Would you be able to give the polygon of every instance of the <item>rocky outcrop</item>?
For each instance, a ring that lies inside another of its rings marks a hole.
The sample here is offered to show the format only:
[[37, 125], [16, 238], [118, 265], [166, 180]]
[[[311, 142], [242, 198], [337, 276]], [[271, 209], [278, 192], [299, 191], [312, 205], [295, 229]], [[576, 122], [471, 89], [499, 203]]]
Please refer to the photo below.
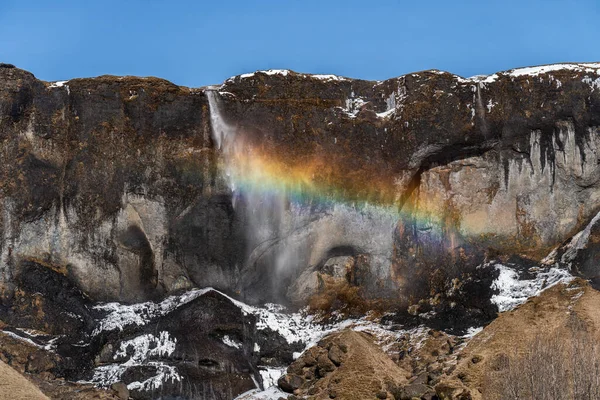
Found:
[[550, 265], [557, 265], [566, 268], [582, 277], [589, 279], [596, 289], [600, 283], [600, 269], [598, 268], [600, 255], [600, 248], [599, 244], [600, 240], [600, 225], [598, 222], [600, 219], [600, 214], [597, 214], [584, 229], [566, 241], [549, 255], [543, 262]]
[[308, 350], [288, 367], [287, 373], [280, 378], [278, 382], [279, 387], [286, 392], [291, 393], [301, 398], [318, 399], [325, 399], [334, 398], [339, 399], [376, 398], [382, 399], [393, 398], [392, 392], [406, 381], [406, 372], [392, 362], [387, 355], [378, 348], [366, 334], [351, 330], [347, 330], [330, 336]]
[[[158, 303], [150, 302], [129, 305], [118, 303], [93, 303], [69, 282], [65, 276], [44, 266], [28, 262], [15, 283], [14, 298], [4, 300], [0, 336], [0, 359], [19, 371], [32, 374], [44, 392], [58, 398], [71, 398], [76, 392], [93, 393], [93, 385], [121, 392], [126, 389], [129, 396], [136, 399], [148, 399], [170, 397], [230, 399], [263, 383], [258, 366], [281, 366], [291, 363], [293, 353], [301, 350], [303, 345], [289, 340], [257, 317], [257, 310], [239, 303], [212, 289], [194, 290], [170, 297]], [[58, 384], [59, 379], [88, 384], [83, 386]], [[111, 392], [98, 391], [98, 396], [112, 397]]]

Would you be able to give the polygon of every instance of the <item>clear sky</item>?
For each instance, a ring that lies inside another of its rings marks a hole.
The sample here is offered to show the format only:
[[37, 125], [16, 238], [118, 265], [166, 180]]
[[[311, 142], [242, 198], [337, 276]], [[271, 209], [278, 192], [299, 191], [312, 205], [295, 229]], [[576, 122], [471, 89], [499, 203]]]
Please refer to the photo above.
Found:
[[465, 76], [490, 73], [515, 67], [567, 61], [600, 61], [600, 0], [555, 1], [551, 0], [453, 0], [405, 1], [395, 0], [245, 0], [174, 0], [168, 1], [114, 0], [0, 0], [0, 62], [10, 63], [32, 72], [40, 79], [57, 80], [106, 74], [123, 75], [158, 76], [182, 85], [197, 86], [219, 83], [231, 76], [260, 69], [291, 69], [299, 72], [336, 74], [350, 77], [380, 80], [423, 69], [437, 68]]

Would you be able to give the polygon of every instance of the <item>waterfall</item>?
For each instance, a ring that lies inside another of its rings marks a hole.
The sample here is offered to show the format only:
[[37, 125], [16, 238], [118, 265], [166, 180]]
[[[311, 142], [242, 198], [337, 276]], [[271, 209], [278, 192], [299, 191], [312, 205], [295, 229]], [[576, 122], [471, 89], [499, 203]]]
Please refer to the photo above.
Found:
[[481, 128], [484, 138], [488, 139], [490, 137], [486, 117], [486, 113], [481, 94], [481, 83], [477, 83], [476, 88], [476, 105], [477, 115], [479, 119], [481, 124]]
[[206, 90], [213, 138], [223, 158], [222, 173], [226, 175], [232, 195], [234, 210], [243, 221], [247, 249], [241, 279], [244, 284], [270, 281], [274, 293], [285, 294], [286, 287], [281, 283], [293, 281], [303, 270], [321, 264], [333, 248], [352, 248], [358, 252], [372, 255], [371, 266], [384, 275], [388, 274], [391, 257], [393, 234], [398, 215], [380, 207], [367, 205], [357, 208], [352, 204], [327, 199], [327, 193], [300, 193], [298, 188], [303, 184], [295, 181], [297, 177], [285, 176], [281, 169], [274, 167], [273, 155], [261, 153], [246, 136], [243, 128], [233, 124], [223, 113], [223, 100], [217, 90]]

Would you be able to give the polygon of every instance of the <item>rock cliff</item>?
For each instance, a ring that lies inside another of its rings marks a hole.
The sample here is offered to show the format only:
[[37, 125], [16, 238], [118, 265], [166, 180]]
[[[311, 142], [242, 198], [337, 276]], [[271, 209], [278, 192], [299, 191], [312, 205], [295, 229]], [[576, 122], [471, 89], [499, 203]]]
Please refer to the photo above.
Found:
[[441, 71], [426, 71], [378, 82], [270, 70], [234, 77], [217, 87], [189, 89], [156, 78], [104, 77], [49, 83], [37, 80], [32, 74], [5, 64], [0, 68], [1, 202], [1, 242], [3, 289], [10, 292], [11, 280], [24, 260], [35, 260], [65, 273], [92, 299], [133, 301], [155, 298], [182, 288], [211, 285], [252, 300], [306, 301], [307, 294], [294, 291], [305, 271], [317, 272], [331, 257], [353, 257], [354, 283], [366, 286], [370, 295], [394, 295], [423, 264], [477, 263], [487, 254], [525, 254], [536, 259], [585, 225], [598, 209], [598, 127], [600, 123], [600, 83], [597, 64], [567, 64], [525, 69], [466, 79]]
[[[394, 311], [403, 324], [422, 317], [438, 329], [463, 329], [492, 320], [498, 310], [493, 283], [502, 273], [497, 260], [522, 267], [558, 265], [586, 278], [597, 278], [597, 214], [600, 209], [600, 64], [564, 64], [518, 69], [469, 79], [433, 69], [378, 82], [281, 70], [262, 71], [233, 77], [220, 85], [196, 89], [180, 87], [161, 79], [107, 76], [47, 83], [9, 64], [0, 64], [0, 319], [12, 326], [37, 330], [62, 337], [56, 351], [64, 359], [55, 375], [93, 380], [99, 370], [134, 351], [130, 367], [117, 370], [130, 381], [151, 382], [150, 375], [167, 373], [176, 366], [190, 382], [203, 381], [222, 399], [249, 389], [260, 375], [256, 365], [289, 363], [295, 349], [275, 333], [261, 336], [254, 314], [231, 306], [226, 294], [251, 304], [275, 303], [358, 316], [370, 311]], [[153, 314], [119, 333], [101, 333], [108, 309], [97, 302], [135, 303], [153, 301], [135, 311], [144, 314], [188, 290], [212, 286], [225, 294], [204, 294], [184, 307]], [[164, 349], [151, 356], [167, 360], [165, 366], [131, 365], [139, 341]], [[173, 379], [161, 395], [209, 391], [193, 384], [183, 391]], [[183, 321], [195, 329], [193, 335], [177, 326]]]

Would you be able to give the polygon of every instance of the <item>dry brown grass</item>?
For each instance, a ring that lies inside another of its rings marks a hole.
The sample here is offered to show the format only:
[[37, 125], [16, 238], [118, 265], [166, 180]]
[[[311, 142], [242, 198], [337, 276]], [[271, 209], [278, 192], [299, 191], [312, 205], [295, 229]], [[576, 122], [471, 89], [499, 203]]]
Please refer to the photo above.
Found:
[[308, 399], [322, 400], [330, 398], [330, 393], [335, 393], [336, 400], [374, 399], [377, 392], [385, 392], [392, 387], [399, 387], [406, 383], [406, 377], [409, 373], [397, 365], [373, 342], [373, 338], [368, 334], [348, 329], [330, 336], [323, 342], [332, 341], [346, 347], [347, 353], [340, 367], [325, 377], [316, 382], [317, 393]]
[[23, 376], [2, 361], [0, 361], [0, 400], [50, 400], [37, 387]]
[[[600, 292], [593, 289], [583, 280], [576, 280], [568, 285], [560, 284], [546, 290], [539, 296], [530, 299], [524, 304], [511, 311], [503, 313], [479, 334], [461, 351], [460, 360], [452, 378], [468, 386], [474, 399], [580, 399], [580, 388], [590, 375], [588, 369], [594, 368], [598, 359], [595, 343], [600, 341]], [[522, 389], [524, 379], [528, 379], [528, 389]], [[593, 396], [584, 398], [599, 399]], [[534, 390], [537, 394], [531, 397]]]
[[485, 399], [493, 400], [516, 399], [539, 400], [572, 399], [600, 399], [600, 349], [594, 337], [587, 329], [582, 321], [574, 316], [572, 325], [567, 329], [549, 334], [541, 334], [533, 339], [522, 354], [516, 353], [498, 360], [494, 366], [488, 370], [484, 379], [483, 394]]

